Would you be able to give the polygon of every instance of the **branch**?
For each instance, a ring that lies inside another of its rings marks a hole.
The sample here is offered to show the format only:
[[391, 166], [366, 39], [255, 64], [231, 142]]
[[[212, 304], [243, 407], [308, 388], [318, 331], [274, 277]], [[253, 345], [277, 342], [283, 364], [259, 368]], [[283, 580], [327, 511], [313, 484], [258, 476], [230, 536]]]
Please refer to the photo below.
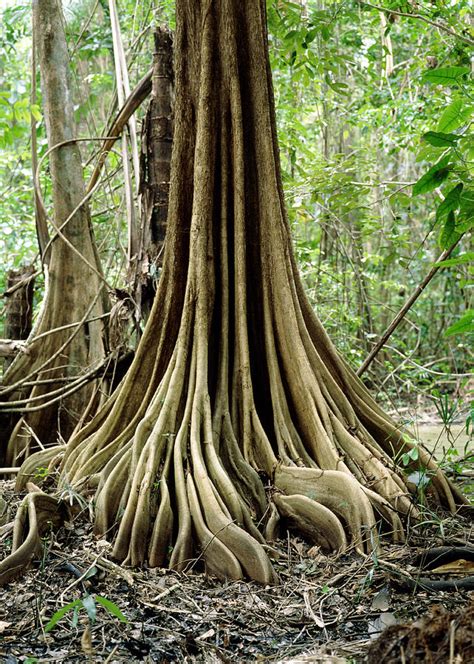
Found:
[[426, 23], [457, 38], [467, 43], [472, 46], [474, 46], [474, 40], [458, 33], [445, 25], [432, 20], [420, 14], [415, 14], [404, 12], [402, 12], [378, 6], [364, 1], [366, 0], [358, 0], [359, 4], [369, 7], [378, 11], [398, 16], [416, 19]]
[[152, 84], [152, 76], [153, 70], [152, 67], [139, 82], [126, 100], [124, 105], [120, 110], [110, 125], [107, 132], [108, 138], [106, 137], [95, 168], [93, 173], [87, 186], [87, 192], [91, 191], [97, 181], [108, 154], [116, 141], [119, 137], [131, 116], [151, 92]]
[[458, 240], [441, 254], [436, 263], [415, 290], [399, 311], [368, 356], [356, 372], [359, 377], [364, 373], [386, 343], [392, 334], [401, 322], [411, 307], [423, 292], [425, 288], [437, 273], [441, 267], [439, 263], [449, 257], [462, 238], [462, 235]]
[[0, 339], [0, 357], [13, 357], [22, 352], [27, 353], [26, 347], [26, 343], [22, 341], [5, 339]]

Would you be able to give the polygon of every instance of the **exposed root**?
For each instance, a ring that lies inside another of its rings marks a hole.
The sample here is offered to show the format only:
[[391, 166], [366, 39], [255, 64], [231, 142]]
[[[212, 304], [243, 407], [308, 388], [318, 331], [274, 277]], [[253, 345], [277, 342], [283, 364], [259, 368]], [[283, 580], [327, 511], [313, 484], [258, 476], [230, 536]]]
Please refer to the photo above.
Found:
[[300, 533], [311, 543], [319, 545], [324, 552], [345, 551], [347, 544], [347, 539], [341, 522], [330, 509], [306, 496], [295, 494], [288, 496], [276, 494], [273, 499], [282, 517], [289, 521], [293, 529]]
[[33, 558], [41, 553], [42, 546], [41, 538], [48, 529], [62, 525], [66, 517], [66, 507], [57, 499], [44, 493], [36, 488], [31, 487], [32, 492], [27, 495], [22, 502], [15, 517], [13, 534], [12, 553], [0, 563], [0, 585], [7, 583], [22, 573], [25, 568], [29, 565]]
[[[342, 522], [351, 536], [354, 544], [358, 550], [371, 549], [376, 535], [374, 531], [375, 519], [371, 505], [360, 484], [349, 474], [337, 471], [324, 471], [306, 468], [287, 467], [281, 466], [275, 472], [275, 486], [289, 496], [295, 496], [299, 499], [289, 503], [296, 512], [299, 506], [306, 515], [310, 512], [307, 501], [311, 500], [325, 508], [320, 519], [313, 517], [315, 529], [320, 526], [324, 532], [329, 524], [326, 514], [327, 510], [336, 516], [336, 521]], [[304, 497], [305, 501], [300, 500]], [[283, 505], [287, 504], [284, 500]]]

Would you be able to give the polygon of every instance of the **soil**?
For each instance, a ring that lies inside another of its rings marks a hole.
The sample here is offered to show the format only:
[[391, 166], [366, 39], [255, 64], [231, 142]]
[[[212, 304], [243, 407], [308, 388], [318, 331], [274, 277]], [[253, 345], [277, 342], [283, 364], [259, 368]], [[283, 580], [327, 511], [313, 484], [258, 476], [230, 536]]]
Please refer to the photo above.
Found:
[[428, 616], [421, 620], [410, 624], [396, 625], [388, 627], [369, 649], [368, 664], [396, 664], [401, 661], [435, 663], [443, 664], [447, 662], [474, 662], [474, 603], [471, 599], [470, 605], [449, 613], [443, 606], [435, 606]]
[[[270, 550], [281, 583], [267, 587], [249, 582], [223, 582], [205, 575], [196, 560], [185, 574], [159, 569], [126, 569], [113, 563], [108, 542], [93, 536], [86, 505], [71, 524], [45, 538], [42, 559], [35, 561], [24, 576], [0, 589], [0, 662], [5, 664], [45, 662], [206, 662], [317, 662], [321, 663], [358, 662], [389, 664], [396, 662], [466, 663], [474, 661], [474, 594], [466, 590], [432, 590], [416, 583], [420, 573], [416, 557], [426, 549], [448, 544], [466, 547], [474, 553], [474, 531], [468, 517], [427, 514], [423, 525], [412, 527], [404, 546], [383, 543], [377, 553], [363, 558], [355, 552], [327, 556], [289, 533]], [[0, 482], [0, 560], [10, 552], [13, 516], [19, 501], [11, 482]], [[59, 620], [49, 632], [45, 629], [53, 615]], [[55, 612], [80, 599], [61, 616]], [[423, 571], [423, 577], [441, 578], [439, 574]], [[406, 590], [409, 580], [415, 589]]]

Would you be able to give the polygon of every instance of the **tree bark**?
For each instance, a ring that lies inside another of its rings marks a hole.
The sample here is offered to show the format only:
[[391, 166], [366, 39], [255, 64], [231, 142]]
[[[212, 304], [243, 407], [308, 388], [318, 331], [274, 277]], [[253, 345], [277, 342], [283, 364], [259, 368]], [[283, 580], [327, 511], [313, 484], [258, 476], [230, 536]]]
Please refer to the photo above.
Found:
[[168, 211], [171, 157], [173, 136], [173, 50], [172, 35], [168, 29], [159, 26], [154, 35], [155, 46], [152, 82], [152, 95], [149, 107], [143, 124], [141, 156], [141, 176], [140, 191], [142, 195], [142, 223], [139, 256], [135, 274], [134, 299], [139, 304], [144, 318], [148, 317], [154, 297], [157, 282], [162, 268]]
[[[294, 259], [281, 186], [272, 85], [267, 49], [265, 0], [177, 0], [175, 47], [176, 107], [167, 236], [163, 270], [152, 312], [134, 360], [121, 388], [92, 422], [70, 440], [66, 448], [36, 454], [25, 463], [18, 477], [18, 488], [36, 465], [61, 468], [61, 480], [85, 491], [95, 490], [95, 532], [114, 539], [114, 556], [131, 564], [165, 565], [180, 570], [202, 563], [209, 573], [229, 578], [249, 577], [266, 584], [276, 578], [263, 544], [277, 534], [279, 521], [327, 549], [342, 550], [350, 544], [364, 552], [376, 545], [380, 519], [395, 540], [403, 540], [403, 520], [418, 514], [397, 459], [413, 445], [372, 400], [362, 383], [339, 357], [306, 299]], [[429, 475], [429, 498], [454, 510], [457, 497], [423, 448], [411, 467]], [[0, 579], [9, 563], [0, 564]]]
[[30, 265], [17, 270], [11, 270], [7, 275], [7, 289], [3, 296], [7, 298], [5, 310], [5, 322], [4, 333], [7, 338], [18, 340], [25, 340], [30, 334], [32, 327], [34, 282], [34, 267]]

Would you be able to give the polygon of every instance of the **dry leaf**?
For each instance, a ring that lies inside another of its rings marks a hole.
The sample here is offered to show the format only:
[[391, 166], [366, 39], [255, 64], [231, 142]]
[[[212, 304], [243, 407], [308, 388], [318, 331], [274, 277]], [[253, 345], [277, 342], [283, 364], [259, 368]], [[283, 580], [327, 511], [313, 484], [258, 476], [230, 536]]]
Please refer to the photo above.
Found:
[[194, 639], [197, 641], [201, 641], [209, 638], [215, 635], [215, 630], [211, 628], [207, 631]]
[[0, 619], [0, 633], [2, 633], [12, 624], [9, 622], [1, 621]]
[[462, 559], [459, 559], [440, 566], [430, 570], [429, 571], [430, 574], [447, 574], [445, 573], [453, 574], [466, 575], [470, 574], [474, 572], [474, 561]]
[[372, 601], [371, 606], [371, 610], [385, 612], [390, 608], [390, 594], [388, 588], [384, 587], [375, 595]]

